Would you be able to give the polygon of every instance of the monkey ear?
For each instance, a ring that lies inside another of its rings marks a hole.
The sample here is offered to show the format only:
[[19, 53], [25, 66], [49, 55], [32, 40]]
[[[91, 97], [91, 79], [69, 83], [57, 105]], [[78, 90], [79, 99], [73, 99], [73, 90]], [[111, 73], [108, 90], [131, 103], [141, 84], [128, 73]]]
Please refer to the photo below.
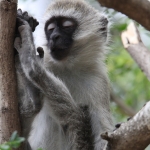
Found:
[[100, 26], [101, 30], [105, 30], [107, 27], [108, 23], [108, 19], [104, 16], [100, 19]]
[[103, 15], [100, 19], [100, 25], [99, 32], [106, 38], [107, 38], [107, 34], [108, 30], [107, 31], [108, 27], [108, 19], [104, 16]]

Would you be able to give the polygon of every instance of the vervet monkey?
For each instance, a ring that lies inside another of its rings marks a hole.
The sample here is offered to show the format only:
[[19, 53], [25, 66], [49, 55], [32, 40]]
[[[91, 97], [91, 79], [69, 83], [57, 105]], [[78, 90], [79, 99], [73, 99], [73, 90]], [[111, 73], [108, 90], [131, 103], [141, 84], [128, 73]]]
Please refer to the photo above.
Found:
[[27, 12], [22, 14], [22, 10], [18, 10], [17, 25], [20, 35], [15, 40], [14, 46], [17, 50], [19, 54], [19, 59], [16, 57], [16, 63], [18, 83], [18, 94], [20, 105], [20, 111], [22, 119], [22, 124], [24, 136], [27, 138], [28, 146], [26, 146], [26, 150], [36, 150], [41, 147], [44, 150], [102, 150], [106, 142], [100, 137], [101, 133], [112, 129], [112, 122], [109, 105], [109, 98], [110, 94], [109, 85], [109, 81], [105, 64], [106, 47], [108, 42], [109, 35], [108, 20], [104, 13], [99, 12], [82, 0], [56, 0], [50, 4], [41, 22], [40, 21], [41, 31], [38, 35], [39, 40], [43, 41], [46, 43], [39, 48], [38, 47], [39, 56], [36, 55], [36, 50], [32, 33], [36, 25], [38, 24], [36, 20], [28, 16]]

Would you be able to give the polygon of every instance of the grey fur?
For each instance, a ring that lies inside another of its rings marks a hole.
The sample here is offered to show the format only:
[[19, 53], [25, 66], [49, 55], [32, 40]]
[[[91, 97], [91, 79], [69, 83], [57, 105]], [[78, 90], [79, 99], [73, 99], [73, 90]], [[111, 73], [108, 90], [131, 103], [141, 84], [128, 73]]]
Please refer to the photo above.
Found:
[[[36, 150], [41, 147], [45, 150], [102, 150], [106, 142], [99, 137], [101, 133], [112, 129], [112, 121], [109, 106], [109, 82], [107, 74], [107, 70], [104, 63], [107, 43], [109, 37], [107, 23], [107, 19], [105, 15], [100, 13], [81, 0], [57, 0], [51, 4], [47, 10], [43, 22], [41, 22], [41, 27], [44, 26], [46, 20], [53, 16], [57, 16], [61, 15], [76, 18], [79, 24], [79, 26], [74, 36], [74, 42], [69, 56], [64, 61], [56, 61], [48, 54], [49, 50], [47, 46], [41, 45], [44, 49], [45, 52], [44, 57], [44, 61], [36, 56], [36, 51], [33, 40], [31, 28], [26, 21], [22, 21], [24, 25], [23, 25], [18, 28], [22, 39], [16, 37], [14, 46], [19, 53], [19, 60], [16, 58], [16, 64], [18, 80], [18, 92], [20, 104], [20, 109], [22, 120], [24, 134], [28, 140], [32, 150]], [[41, 34], [45, 36], [43, 32], [43, 27], [40, 34], [39, 32], [39, 38]], [[46, 37], [44, 42], [46, 43]]]

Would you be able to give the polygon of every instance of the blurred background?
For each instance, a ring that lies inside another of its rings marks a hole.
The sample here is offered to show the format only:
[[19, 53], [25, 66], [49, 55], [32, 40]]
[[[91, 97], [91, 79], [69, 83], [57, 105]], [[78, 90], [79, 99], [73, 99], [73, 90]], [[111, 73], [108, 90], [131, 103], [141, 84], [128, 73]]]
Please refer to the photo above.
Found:
[[[127, 118], [133, 116], [136, 112], [140, 110], [145, 103], [149, 100], [150, 100], [150, 83], [143, 73], [142, 72], [137, 65], [123, 47], [120, 36], [122, 31], [126, 30], [127, 26], [132, 20], [130, 19], [126, 16], [111, 9], [103, 8], [101, 7], [99, 3], [94, 0], [86, 0], [97, 9], [101, 11], [105, 11], [105, 12], [109, 17], [112, 23], [111, 29], [111, 33], [110, 52], [106, 61], [107, 61], [108, 70], [111, 83], [111, 109], [113, 114], [114, 122], [115, 124], [119, 122], [123, 122], [127, 120]], [[45, 10], [49, 4], [49, 3], [54, 0], [19, 0], [18, 4], [18, 8], [20, 8], [25, 11], [25, 10], [29, 12], [29, 14], [33, 15], [37, 20], [41, 20]], [[150, 32], [147, 31], [137, 23], [136, 24], [140, 32], [141, 37], [143, 42], [147, 48], [150, 48]], [[37, 30], [34, 34], [36, 36], [37, 31], [38, 33], [38, 27]]]

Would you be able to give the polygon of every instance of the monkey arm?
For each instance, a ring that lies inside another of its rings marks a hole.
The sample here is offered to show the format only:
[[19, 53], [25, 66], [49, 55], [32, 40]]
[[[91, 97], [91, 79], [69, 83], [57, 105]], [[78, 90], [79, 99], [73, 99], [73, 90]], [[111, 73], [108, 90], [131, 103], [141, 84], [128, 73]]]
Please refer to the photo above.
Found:
[[19, 60], [19, 56], [17, 54], [15, 57], [15, 63], [17, 78], [18, 87], [18, 91], [19, 107], [21, 116], [26, 117], [31, 117], [35, 114], [40, 111], [42, 105], [41, 103], [41, 99], [42, 95], [39, 89], [34, 86], [27, 78], [22, 68]]
[[27, 22], [22, 20], [24, 25], [22, 25], [19, 27], [19, 31], [21, 36], [21, 39], [17, 37], [15, 40], [15, 47], [17, 50], [19, 54], [21, 64], [24, 72], [27, 77], [37, 88], [41, 90], [44, 95], [49, 99], [49, 103], [53, 109], [54, 106], [55, 110], [55, 114], [59, 115], [60, 114], [60, 110], [62, 110], [61, 117], [64, 117], [63, 114], [67, 115], [67, 114], [73, 112], [71, 111], [76, 110], [76, 106], [68, 90], [60, 80], [55, 77], [52, 73], [47, 71], [38, 60], [37, 60], [35, 47], [33, 43], [32, 31]]

